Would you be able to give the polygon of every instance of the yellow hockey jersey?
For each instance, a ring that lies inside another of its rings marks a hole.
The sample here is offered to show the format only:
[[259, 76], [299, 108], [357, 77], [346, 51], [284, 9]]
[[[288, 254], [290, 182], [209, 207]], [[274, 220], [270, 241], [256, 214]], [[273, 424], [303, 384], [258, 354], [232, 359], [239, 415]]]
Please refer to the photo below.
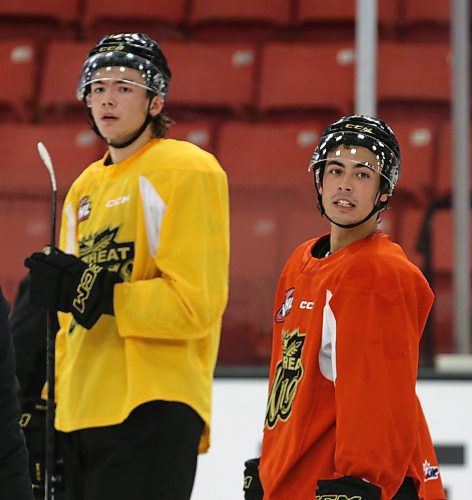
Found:
[[89, 166], [73, 184], [64, 202], [60, 239], [61, 250], [80, 256], [86, 262], [94, 262], [120, 273], [124, 281], [114, 287], [114, 316], [103, 315], [89, 331], [75, 322], [71, 314], [59, 313], [60, 327], [56, 343], [56, 428], [64, 432], [121, 423], [136, 406], [152, 400], [180, 401], [187, 404], [199, 414], [206, 424], [200, 445], [200, 453], [209, 447], [212, 383], [219, 344], [222, 316], [227, 302], [228, 288], [229, 237], [228, 190], [226, 174], [213, 156], [190, 143], [171, 139], [154, 139], [121, 163], [105, 165], [107, 156]]

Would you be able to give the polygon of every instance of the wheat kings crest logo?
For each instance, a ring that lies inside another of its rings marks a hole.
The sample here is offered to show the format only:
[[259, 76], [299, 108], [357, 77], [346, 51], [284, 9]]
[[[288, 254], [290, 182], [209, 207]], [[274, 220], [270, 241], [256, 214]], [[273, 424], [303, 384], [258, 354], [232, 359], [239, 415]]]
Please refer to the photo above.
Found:
[[277, 424], [278, 420], [285, 421], [289, 419], [297, 389], [304, 373], [302, 362], [302, 352], [305, 340], [306, 334], [301, 334], [298, 329], [291, 332], [287, 330], [282, 330], [282, 341], [283, 347], [282, 358], [277, 365], [267, 404], [265, 424], [267, 428], [272, 429]]
[[108, 228], [84, 238], [79, 241], [79, 255], [83, 261], [89, 264], [97, 264], [108, 269], [110, 271], [118, 272], [124, 281], [129, 281], [131, 276], [134, 258], [134, 242], [130, 241], [126, 242], [118, 242], [117, 238], [119, 227]]

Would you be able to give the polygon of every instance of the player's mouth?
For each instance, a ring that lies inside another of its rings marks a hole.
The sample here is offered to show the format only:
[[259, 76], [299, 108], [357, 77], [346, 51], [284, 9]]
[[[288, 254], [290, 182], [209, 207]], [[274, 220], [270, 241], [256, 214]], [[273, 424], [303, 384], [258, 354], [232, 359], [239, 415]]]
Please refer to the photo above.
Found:
[[348, 199], [342, 198], [334, 200], [333, 204], [341, 208], [353, 208], [357, 205], [354, 202]]
[[101, 121], [107, 122], [111, 122], [116, 120], [118, 119], [115, 115], [108, 113], [101, 116]]

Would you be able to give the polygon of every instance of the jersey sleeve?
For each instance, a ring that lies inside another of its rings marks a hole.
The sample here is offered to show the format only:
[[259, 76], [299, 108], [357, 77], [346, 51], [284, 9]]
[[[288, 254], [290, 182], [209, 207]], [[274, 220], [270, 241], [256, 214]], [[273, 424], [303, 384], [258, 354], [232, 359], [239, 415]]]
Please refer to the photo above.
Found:
[[[151, 279], [142, 279], [115, 285], [114, 306], [119, 333], [123, 337], [140, 337], [178, 340], [203, 336], [213, 327], [219, 324], [227, 302], [228, 288], [229, 237], [228, 192], [226, 175], [219, 165], [214, 165], [209, 168], [201, 168], [196, 164], [181, 168], [170, 169], [156, 177], [140, 179], [143, 202], [143, 223], [146, 228], [148, 245], [158, 275]], [[158, 193], [166, 191], [166, 196], [161, 197]], [[212, 157], [205, 160], [217, 163]]]
[[334, 292], [327, 306], [332, 316], [336, 339], [333, 355], [335, 359], [335, 375], [336, 435], [335, 468], [337, 476], [353, 475], [368, 480], [382, 488], [382, 498], [391, 498], [402, 483], [418, 440], [417, 403], [415, 390], [420, 337], [432, 303], [432, 293], [423, 277], [413, 271], [381, 270], [371, 265], [364, 268], [360, 267], [346, 275]]

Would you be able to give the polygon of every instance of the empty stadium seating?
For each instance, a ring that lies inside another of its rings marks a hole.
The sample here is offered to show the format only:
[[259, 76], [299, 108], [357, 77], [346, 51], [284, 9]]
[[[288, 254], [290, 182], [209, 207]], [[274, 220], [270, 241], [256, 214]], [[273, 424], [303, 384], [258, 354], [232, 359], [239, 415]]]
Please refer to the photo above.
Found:
[[378, 220], [378, 229], [386, 233], [390, 236], [393, 241], [398, 241], [398, 235], [397, 228], [398, 216], [397, 212], [389, 209], [382, 211]]
[[252, 278], [248, 281], [237, 281], [231, 278], [228, 305], [223, 317], [222, 333], [220, 345], [218, 363], [222, 365], [268, 365], [272, 340], [272, 317], [273, 297], [277, 280], [259, 283]]
[[52, 38], [69, 36], [70, 37], [77, 36], [77, 31], [79, 16], [79, 4], [80, 0], [43, 0], [39, 1], [35, 0], [2, 0], [0, 3], [0, 38], [6, 38], [22, 36], [32, 37], [40, 41], [48, 40]]
[[31, 39], [11, 39], [13, 40], [0, 41], [0, 66], [3, 70], [0, 80], [0, 115], [5, 120], [9, 119], [14, 120], [31, 120], [33, 115], [34, 103], [34, 99], [36, 91], [36, 48]]
[[231, 213], [231, 245], [229, 302], [223, 320], [223, 338], [220, 353], [220, 362], [236, 362], [242, 364], [260, 363], [261, 361], [255, 347], [255, 338], [270, 338], [273, 301], [273, 296], [277, 280], [277, 274], [281, 268], [280, 257], [280, 242], [282, 231], [279, 212], [272, 210], [274, 203], [258, 203], [256, 198], [248, 196], [244, 193], [233, 193], [230, 189]]
[[208, 121], [201, 121], [189, 122], [179, 121], [171, 126], [168, 132], [167, 137], [175, 139], [188, 141], [208, 151], [212, 152], [215, 146], [214, 141], [214, 127], [212, 123]]
[[403, 121], [394, 121], [389, 123], [394, 131], [398, 140], [401, 149], [402, 165], [400, 178], [395, 191], [395, 196], [402, 195], [413, 203], [425, 205], [429, 202], [435, 190], [433, 176], [433, 167], [437, 161], [437, 144], [434, 124], [430, 121], [422, 120], [407, 120]]
[[161, 45], [169, 61], [173, 77], [169, 93], [169, 106], [174, 108], [180, 107], [237, 113], [242, 112], [252, 104], [253, 84], [256, 58], [255, 45], [247, 42], [209, 43], [188, 42], [184, 43], [176, 42], [165, 42]]
[[[297, 28], [301, 30], [300, 38], [322, 41], [327, 39], [331, 40], [350, 39], [354, 38], [357, 0], [331, 0], [328, 2], [325, 0], [299, 0], [296, 4], [296, 21]], [[400, 13], [400, 4], [399, 0], [378, 1], [378, 21], [381, 35], [385, 32], [389, 34], [394, 28], [399, 19]]]
[[[432, 249], [432, 260], [434, 276], [433, 281], [433, 288], [436, 294], [436, 299], [433, 311], [433, 319], [436, 348], [441, 352], [451, 352], [453, 345], [452, 337], [453, 325], [454, 297], [453, 280], [454, 258], [454, 235], [455, 227], [453, 217], [452, 209], [439, 210], [433, 215], [431, 223]], [[472, 248], [472, 224], [469, 230], [470, 237], [469, 248]]]
[[[434, 169], [433, 177], [436, 190], [436, 196], [441, 197], [449, 195], [452, 193], [454, 187], [455, 161], [453, 143], [453, 131], [451, 122], [444, 122], [441, 127], [438, 136], [438, 142], [439, 150], [435, 164]], [[471, 163], [462, 166], [462, 168], [468, 168], [470, 187], [472, 191]], [[472, 130], [470, 139], [472, 139]], [[472, 141], [468, 141], [470, 145]], [[472, 151], [469, 152], [472, 156]]]
[[38, 154], [37, 145], [39, 141], [43, 142], [49, 151], [54, 165], [58, 189], [58, 197], [64, 197], [72, 182], [87, 165], [99, 157], [103, 149], [101, 143], [87, 125], [74, 124], [70, 125], [52, 125], [8, 124], [0, 124], [0, 148], [2, 152], [2, 161], [0, 167], [2, 182], [0, 186], [0, 194], [23, 196], [38, 196], [47, 197], [51, 190], [50, 178]]
[[425, 207], [415, 206], [402, 206], [402, 200], [392, 198], [392, 212], [395, 218], [395, 240], [401, 244], [406, 254], [413, 263], [424, 270], [424, 254], [419, 251], [418, 246], [418, 242], [422, 225], [426, 211]]
[[429, 22], [439, 24], [449, 23], [451, 16], [451, 11], [452, 5], [450, 0], [416, 0], [405, 2], [404, 7], [403, 22], [410, 24], [421, 22]]
[[228, 0], [224, 3], [217, 0], [193, 0], [191, 3], [190, 22], [194, 23], [218, 20], [226, 22], [246, 20], [244, 21], [257, 22], [263, 21], [283, 25], [289, 23], [290, 17], [291, 4], [290, 0], [263, 0], [258, 2], [254, 2], [250, 0]]
[[451, 49], [450, 44], [404, 43], [383, 42], [378, 45], [378, 80], [377, 85], [379, 110], [381, 114], [389, 113], [388, 117], [393, 115], [394, 111], [397, 110], [397, 117], [403, 117], [409, 110], [409, 116], [428, 117], [438, 120], [447, 116], [451, 100], [451, 64], [450, 55]]
[[276, 36], [278, 30], [290, 26], [292, 0], [260, 0], [256, 2], [252, 0], [227, 0], [223, 2], [216, 0], [191, 0], [188, 22], [193, 38], [204, 39], [218, 39], [222, 40], [235, 39], [257, 39], [262, 40]]
[[4, 17], [9, 16], [21, 16], [27, 18], [36, 16], [45, 18], [49, 17], [65, 21], [75, 19], [78, 15], [78, 0], [69, 0], [65, 2], [62, 0], [43, 0], [39, 2], [36, 0], [2, 0], [0, 7], [0, 16]]
[[[221, 362], [230, 359], [237, 359], [244, 354], [245, 363], [267, 362], [269, 354], [273, 297], [278, 276], [288, 256], [302, 242], [327, 231], [328, 223], [316, 212], [313, 178], [307, 169], [312, 152], [321, 132], [321, 126], [312, 120], [295, 123], [266, 123], [252, 124], [237, 122], [227, 122], [222, 125], [217, 143], [216, 154], [228, 174], [231, 200], [231, 239], [232, 243], [230, 273], [231, 290], [229, 304], [224, 320], [224, 339], [220, 356]], [[245, 351], [238, 355], [238, 346]]]
[[3, 240], [0, 251], [1, 260], [0, 271], [0, 282], [2, 290], [11, 303], [15, 295], [18, 284], [27, 271], [23, 264], [24, 259], [34, 251], [39, 251], [50, 242], [50, 207], [49, 200], [19, 198], [13, 199], [0, 197], [0, 228], [2, 228]]
[[281, 226], [278, 212], [274, 212], [270, 203], [265, 207], [260, 204], [245, 200], [244, 206], [236, 201], [236, 197], [233, 197], [237, 205], [233, 207], [231, 213], [231, 226], [233, 245], [232, 251], [233, 255], [230, 266], [230, 273], [235, 280], [242, 281], [249, 281], [254, 278], [259, 283], [265, 280], [273, 280], [281, 264], [278, 254], [280, 244]]
[[[453, 271], [454, 265], [454, 233], [455, 229], [452, 208], [445, 210], [438, 210], [434, 215], [432, 219], [432, 260], [434, 273], [449, 273]], [[471, 240], [468, 248], [472, 248], [472, 231], [470, 231]]]
[[229, 303], [223, 319], [223, 337], [220, 352], [220, 363], [265, 364], [269, 361], [271, 342], [271, 330], [274, 304], [273, 299], [279, 274], [290, 254], [304, 241], [328, 232], [329, 225], [326, 220], [321, 218], [313, 203], [312, 207], [300, 207], [294, 200], [267, 194], [263, 197], [251, 196], [248, 192], [232, 191], [230, 184], [231, 206], [231, 247]]
[[[356, 14], [356, 0], [332, 0], [329, 2], [322, 0], [298, 0], [297, 18], [300, 22], [313, 21], [320, 22], [333, 21], [337, 22], [346, 21], [354, 22]], [[396, 22], [399, 16], [399, 4], [398, 0], [393, 0], [385, 1], [381, 0], [378, 6], [378, 18], [379, 22], [393, 23]]]
[[312, 198], [313, 188], [312, 174], [307, 171], [311, 156], [322, 131], [320, 124], [313, 121], [301, 121], [301, 122], [252, 124], [241, 122], [226, 122], [221, 126], [217, 148], [218, 157], [228, 174], [230, 185], [233, 189], [240, 188], [262, 192], [276, 191], [283, 196], [295, 195], [298, 203]]
[[354, 48], [353, 43], [329, 43], [325, 44], [307, 43], [292, 43], [274, 42], [265, 44], [262, 53], [261, 70], [258, 88], [258, 109], [264, 113], [272, 111], [294, 111], [304, 112], [323, 111], [330, 110], [334, 115], [345, 114], [352, 109], [354, 94]]
[[[316, 234], [316, 225], [315, 200], [312, 174], [307, 171], [310, 158], [321, 130], [319, 125], [313, 122], [306, 122], [283, 124], [264, 123], [260, 124], [250, 124], [234, 122], [222, 126], [217, 148], [217, 156], [228, 175], [231, 199], [231, 219], [239, 220], [246, 229], [239, 232], [233, 243], [237, 247], [238, 241], [244, 251], [254, 243], [254, 248], [266, 248], [262, 243], [264, 238], [271, 238], [270, 244], [274, 247], [266, 252], [275, 252], [276, 258], [275, 263], [262, 252], [254, 252], [251, 263], [245, 258], [233, 258], [233, 266], [242, 265], [242, 270], [236, 267], [234, 272], [240, 277], [247, 279], [251, 276], [259, 276], [268, 266], [272, 273], [278, 272], [291, 250], [304, 240]], [[246, 222], [248, 218], [254, 218], [252, 223]]]
[[144, 32], [157, 39], [178, 36], [178, 26], [182, 24], [184, 20], [186, 4], [185, 0], [140, 0], [136, 2], [132, 0], [84, 0], [84, 11], [81, 21], [83, 35], [89, 39], [98, 39], [106, 34], [126, 32]]
[[452, 276], [449, 272], [445, 274], [442, 273], [435, 275], [433, 287], [435, 295], [435, 299], [430, 316], [430, 329], [432, 337], [432, 347], [436, 353], [450, 353], [454, 351], [454, 317], [454, 297]]
[[41, 74], [38, 107], [38, 116], [41, 121], [69, 121], [73, 119], [83, 121], [87, 120], [83, 103], [76, 100], [76, 88], [82, 66], [91, 47], [90, 42], [61, 41], [52, 41], [47, 47]]
[[428, 43], [440, 41], [447, 42], [450, 36], [450, 25], [452, 5], [452, 0], [415, 0], [404, 2], [403, 15], [401, 21], [403, 34], [407, 39], [428, 42]]

